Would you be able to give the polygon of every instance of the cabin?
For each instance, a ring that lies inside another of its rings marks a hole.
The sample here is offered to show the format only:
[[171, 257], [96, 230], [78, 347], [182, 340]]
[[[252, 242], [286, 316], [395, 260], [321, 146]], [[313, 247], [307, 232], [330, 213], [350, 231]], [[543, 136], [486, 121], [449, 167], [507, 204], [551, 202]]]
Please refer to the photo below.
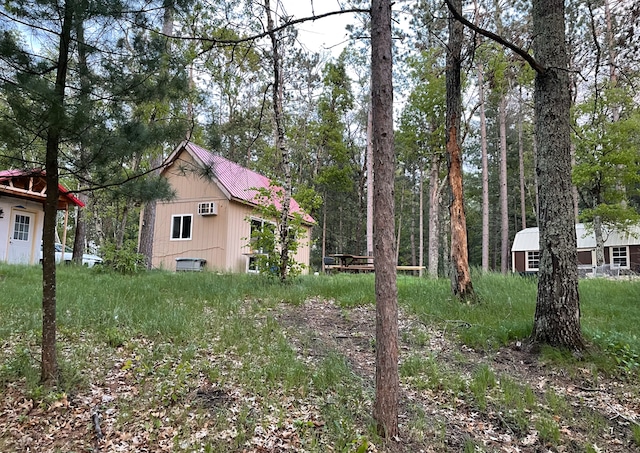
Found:
[[[630, 232], [612, 231], [605, 233], [604, 251], [605, 263], [611, 268], [623, 271], [640, 272], [640, 225], [632, 228]], [[540, 255], [539, 248], [539, 228], [527, 228], [518, 232], [515, 236], [511, 251], [513, 272], [525, 273], [534, 273], [538, 272]], [[596, 242], [594, 233], [581, 223], [576, 225], [577, 248], [578, 254], [578, 265], [580, 269], [590, 270], [596, 267]]]
[[[268, 202], [260, 199], [258, 189], [267, 189], [278, 191], [278, 187], [270, 185], [271, 181], [266, 177], [215, 154], [189, 141], [185, 141], [179, 145], [167, 159], [160, 174], [167, 179], [175, 193], [175, 199], [157, 202], [154, 229], [152, 267], [180, 271], [185, 270], [204, 270], [238, 273], [256, 272], [255, 258], [262, 252], [252, 247], [250, 238], [254, 229], [270, 227], [276, 224], [276, 219], [262, 217], [257, 207]], [[306, 265], [304, 272], [308, 272], [310, 260], [311, 229], [315, 222], [311, 216], [303, 212], [298, 203], [291, 198], [290, 211], [302, 215], [305, 232], [304, 237], [299, 238], [300, 245], [294, 258], [296, 262]], [[273, 204], [279, 209], [280, 205], [276, 196]]]
[[[40, 170], [2, 170], [0, 174], [0, 261], [15, 264], [36, 264], [40, 262], [41, 245], [44, 221], [44, 207], [46, 200], [47, 188], [45, 171]], [[69, 207], [84, 207], [83, 203], [60, 184], [59, 191], [58, 210], [65, 210], [65, 225], [68, 218]]]

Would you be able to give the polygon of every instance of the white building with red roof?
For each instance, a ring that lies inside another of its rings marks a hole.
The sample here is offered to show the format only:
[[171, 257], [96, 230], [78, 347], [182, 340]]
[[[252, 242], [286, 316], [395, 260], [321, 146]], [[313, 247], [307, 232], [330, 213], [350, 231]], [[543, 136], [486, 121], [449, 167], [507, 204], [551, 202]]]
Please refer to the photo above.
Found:
[[[177, 196], [170, 201], [158, 202], [154, 227], [153, 256], [152, 261], [153, 267], [174, 270], [193, 270], [203, 268], [225, 272], [249, 272], [253, 270], [253, 259], [259, 252], [251, 249], [250, 240], [253, 228], [261, 228], [266, 224], [275, 224], [278, 219], [263, 219], [258, 208], [263, 202], [259, 196], [259, 189], [279, 190], [267, 177], [241, 166], [192, 143], [187, 141], [180, 144], [166, 160], [161, 176], [167, 179]], [[304, 227], [306, 231], [294, 259], [309, 268], [311, 228], [315, 222], [311, 216], [303, 211], [295, 200], [291, 198], [290, 211], [302, 215]], [[273, 200], [276, 208], [281, 208], [277, 197]]]
[[[0, 261], [16, 264], [38, 264], [40, 257], [40, 250], [44, 220], [44, 205], [46, 201], [47, 185], [44, 171], [37, 169], [35, 170], [8, 170], [0, 171]], [[70, 206], [84, 207], [83, 203], [63, 186], [59, 184], [59, 194], [58, 209], [67, 212]]]

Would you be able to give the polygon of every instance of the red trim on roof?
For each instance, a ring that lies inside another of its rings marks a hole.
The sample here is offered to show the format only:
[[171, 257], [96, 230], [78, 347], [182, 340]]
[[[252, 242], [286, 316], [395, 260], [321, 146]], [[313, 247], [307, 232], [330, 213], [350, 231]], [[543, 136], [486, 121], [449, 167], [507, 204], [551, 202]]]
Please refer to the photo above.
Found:
[[[0, 181], [21, 177], [31, 177], [33, 176], [45, 178], [46, 182], [46, 174], [44, 170], [36, 169], [30, 170], [12, 169], [10, 170], [4, 170], [0, 171]], [[66, 187], [61, 184], [58, 184], [60, 195], [76, 206], [81, 207], [85, 207], [85, 204], [69, 191]]]
[[[283, 190], [283, 188], [275, 185], [270, 186], [270, 179], [265, 176], [258, 173], [213, 153], [201, 147], [190, 142], [182, 144], [186, 150], [206, 166], [212, 168], [214, 176], [223, 187], [232, 197], [239, 201], [255, 205], [260, 204], [258, 189], [269, 188], [275, 191]], [[290, 213], [301, 213], [304, 221], [308, 223], [315, 223], [315, 221], [310, 215], [303, 211], [295, 199], [291, 197], [290, 204]], [[276, 198], [275, 205], [279, 211], [282, 207], [280, 201]]]

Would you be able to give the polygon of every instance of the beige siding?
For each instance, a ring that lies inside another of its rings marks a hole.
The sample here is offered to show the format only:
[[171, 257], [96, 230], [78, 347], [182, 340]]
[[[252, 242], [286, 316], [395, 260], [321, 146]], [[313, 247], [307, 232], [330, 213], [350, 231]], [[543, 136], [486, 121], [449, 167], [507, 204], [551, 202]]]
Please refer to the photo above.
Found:
[[[226, 218], [229, 210], [229, 202], [224, 194], [217, 186], [196, 172], [188, 170], [196, 167], [188, 154], [183, 152], [180, 159], [169, 168], [164, 174], [176, 193], [176, 198], [168, 202], [159, 202], [157, 206], [156, 221], [154, 233], [153, 266], [171, 270], [175, 270], [176, 258], [201, 258], [207, 261], [206, 265], [208, 269], [217, 270], [226, 270], [227, 226]], [[171, 239], [172, 215], [192, 215], [192, 238], [188, 240], [177, 240]], [[218, 216], [204, 216], [198, 215], [198, 204], [205, 201], [216, 201], [218, 209]], [[179, 167], [189, 169], [184, 172], [180, 171]]]
[[[154, 267], [172, 270], [176, 269], [176, 258], [197, 258], [206, 259], [206, 269], [241, 273], [246, 272], [250, 224], [246, 219], [257, 216], [253, 207], [234, 201], [229, 201], [226, 195], [214, 182], [200, 176], [197, 171], [182, 171], [181, 169], [196, 169], [197, 165], [187, 152], [183, 151], [173, 165], [163, 173], [176, 193], [176, 198], [168, 202], [159, 202], [157, 206], [152, 263]], [[192, 239], [171, 240], [172, 215], [192, 215]], [[206, 201], [216, 201], [219, 215], [213, 216], [198, 216], [198, 203]], [[296, 256], [295, 260], [308, 266], [310, 253], [309, 241], [310, 230]]]

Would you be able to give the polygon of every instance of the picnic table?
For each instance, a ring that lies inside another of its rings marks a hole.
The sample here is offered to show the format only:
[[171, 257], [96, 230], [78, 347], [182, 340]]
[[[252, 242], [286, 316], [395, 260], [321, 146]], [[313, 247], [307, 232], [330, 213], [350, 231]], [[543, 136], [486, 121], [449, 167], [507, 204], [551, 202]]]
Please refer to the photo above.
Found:
[[327, 257], [331, 258], [325, 261], [325, 270], [329, 271], [346, 272], [356, 273], [365, 272], [374, 272], [373, 256], [363, 255], [359, 255], [339, 253], [340, 254], [331, 254]]
[[[340, 253], [338, 254], [329, 254], [324, 260], [325, 272], [342, 272], [357, 273], [374, 272], [374, 261], [373, 256]], [[425, 270], [425, 266], [415, 266], [400, 265], [396, 266], [396, 271], [416, 271]]]

